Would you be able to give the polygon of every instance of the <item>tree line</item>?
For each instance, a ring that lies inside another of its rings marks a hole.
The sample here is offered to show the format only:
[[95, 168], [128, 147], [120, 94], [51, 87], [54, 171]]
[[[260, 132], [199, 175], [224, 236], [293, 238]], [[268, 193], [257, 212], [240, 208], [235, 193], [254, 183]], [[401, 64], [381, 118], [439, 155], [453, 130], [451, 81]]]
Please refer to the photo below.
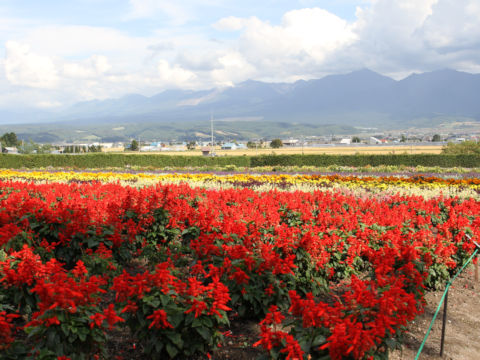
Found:
[[46, 154], [50, 153], [54, 150], [58, 150], [63, 149], [63, 153], [75, 153], [98, 152], [102, 151], [102, 145], [92, 145], [88, 146], [80, 145], [71, 145], [62, 147], [49, 144], [38, 144], [31, 140], [25, 141], [19, 140], [15, 132], [8, 132], [0, 136], [0, 146], [3, 153], [7, 152], [7, 147], [12, 147], [16, 148], [19, 153], [24, 154], [30, 154], [35, 153], [42, 154]]

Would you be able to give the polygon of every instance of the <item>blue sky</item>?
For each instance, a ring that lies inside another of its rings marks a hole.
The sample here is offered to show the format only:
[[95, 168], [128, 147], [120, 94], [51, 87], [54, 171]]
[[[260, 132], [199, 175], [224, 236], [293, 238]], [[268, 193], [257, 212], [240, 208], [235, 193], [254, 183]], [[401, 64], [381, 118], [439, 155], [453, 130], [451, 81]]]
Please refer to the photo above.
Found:
[[0, 108], [30, 107], [51, 108], [63, 107], [79, 101], [117, 97], [130, 93], [152, 95], [171, 88], [196, 89], [232, 86], [248, 79], [283, 82], [322, 77], [329, 74], [350, 72], [365, 67], [398, 79], [413, 73], [449, 68], [476, 73], [480, 71], [480, 0], [242, 0], [67, 0], [0, 0]]

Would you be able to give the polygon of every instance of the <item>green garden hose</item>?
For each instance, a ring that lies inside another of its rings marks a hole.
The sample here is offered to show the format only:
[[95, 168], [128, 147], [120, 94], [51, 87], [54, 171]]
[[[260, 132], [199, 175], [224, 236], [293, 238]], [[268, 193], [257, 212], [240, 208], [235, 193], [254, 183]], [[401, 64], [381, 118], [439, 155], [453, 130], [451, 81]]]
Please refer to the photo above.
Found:
[[434, 322], [435, 321], [438, 314], [448, 291], [452, 283], [456, 278], [465, 268], [471, 261], [476, 255], [479, 250], [478, 248], [477, 248], [470, 257], [467, 261], [462, 267], [455, 275], [452, 279], [450, 279], [446, 286], [445, 290], [440, 301], [436, 311], [432, 319], [429, 327], [422, 343], [419, 349], [415, 358], [415, 360], [417, 360], [419, 357], [433, 326]]

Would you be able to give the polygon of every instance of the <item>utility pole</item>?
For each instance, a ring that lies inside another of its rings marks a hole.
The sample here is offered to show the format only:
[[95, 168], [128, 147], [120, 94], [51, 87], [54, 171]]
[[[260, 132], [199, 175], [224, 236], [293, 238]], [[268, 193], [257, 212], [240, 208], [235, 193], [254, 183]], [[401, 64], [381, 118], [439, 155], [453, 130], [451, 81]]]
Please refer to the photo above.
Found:
[[213, 116], [211, 112], [211, 120], [210, 118], [211, 122], [211, 156], [213, 156], [215, 155], [214, 150], [214, 141], [213, 124]]

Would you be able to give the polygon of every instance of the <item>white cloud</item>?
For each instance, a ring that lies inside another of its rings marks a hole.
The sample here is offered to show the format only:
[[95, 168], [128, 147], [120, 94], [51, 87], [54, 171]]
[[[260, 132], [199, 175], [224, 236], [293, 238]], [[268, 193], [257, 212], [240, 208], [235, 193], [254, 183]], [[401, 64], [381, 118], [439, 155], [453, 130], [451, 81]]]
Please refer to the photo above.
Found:
[[59, 82], [58, 72], [54, 61], [49, 57], [39, 55], [30, 51], [29, 46], [12, 41], [8, 41], [6, 45], [5, 73], [7, 79], [11, 84], [16, 85], [48, 89], [56, 87]]
[[188, 87], [192, 86], [188, 83], [195, 79], [196, 75], [192, 72], [184, 69], [177, 65], [172, 66], [165, 60], [160, 60], [158, 64], [158, 69], [159, 81], [164, 85], [179, 87], [183, 86]]
[[309, 8], [287, 12], [283, 17], [281, 25], [275, 26], [256, 18], [249, 18], [239, 40], [239, 51], [246, 60], [257, 68], [259, 77], [281, 80], [287, 77], [298, 76], [313, 77], [321, 64], [336, 52], [355, 41], [356, 37], [351, 26], [348, 22], [325, 10], [317, 8]]
[[83, 62], [68, 62], [63, 65], [63, 69], [62, 73], [65, 77], [69, 78], [84, 79], [93, 78], [101, 76], [111, 68], [107, 58], [104, 56], [98, 55], [94, 55]]
[[448, 67], [469, 71], [477, 71], [480, 65], [480, 2], [476, 0], [372, 0], [357, 8], [357, 20], [350, 23], [323, 9], [317, 8], [308, 8], [286, 12], [278, 26], [257, 18], [240, 18], [232, 16], [220, 19], [212, 26], [219, 31], [241, 31], [236, 44], [230, 49], [238, 52], [249, 68], [248, 75], [258, 79], [280, 81], [317, 77], [331, 73], [346, 72], [366, 67], [398, 78], [412, 72], [428, 71]]
[[[130, 8], [129, 20], [147, 19], [158, 21], [158, 28], [152, 29], [152, 20], [134, 35], [112, 27], [77, 25], [58, 25], [8, 17], [8, 13], [0, 17], [0, 39], [5, 45], [5, 58], [0, 60], [0, 103], [22, 102], [44, 107], [97, 98], [117, 97], [127, 93], [154, 94], [171, 87], [196, 88], [230, 85], [249, 79], [272, 81], [292, 81], [302, 78], [317, 78], [326, 74], [346, 72], [365, 67], [385, 74], [399, 77], [409, 73], [433, 70], [446, 67], [475, 72], [480, 72], [480, 0], [360, 0], [355, 21], [348, 21], [324, 9], [314, 7], [286, 11], [281, 18], [268, 21], [264, 18], [235, 16], [234, 12], [228, 13], [225, 0], [186, 0], [181, 2], [169, 0], [129, 0]], [[197, 10], [221, 8], [226, 17], [214, 19], [210, 26], [201, 22]], [[127, 29], [132, 29], [138, 21], [127, 22]], [[319, 1], [307, 0], [302, 3], [311, 6]], [[193, 19], [197, 28], [186, 26]], [[137, 35], [147, 28], [148, 35]], [[341, 0], [350, 3], [356, 0]]]
[[[371, 6], [357, 11], [358, 20], [355, 24], [354, 28], [359, 40], [348, 51], [366, 66], [384, 73], [393, 73], [435, 70], [446, 67], [464, 69], [465, 62], [469, 63], [473, 59], [478, 64], [478, 56], [472, 53], [479, 54], [480, 46], [480, 26], [478, 20], [480, 13], [478, 0], [401, 0], [397, 1], [385, 0], [376, 0]], [[346, 54], [338, 54], [344, 58]]]
[[344, 20], [325, 10], [317, 8], [307, 9], [297, 10], [286, 13], [283, 20], [285, 32], [295, 41], [299, 41], [299, 48], [308, 52], [313, 58], [321, 60], [330, 53], [349, 44], [355, 40], [355, 35], [352, 31], [351, 26]]
[[219, 67], [213, 70], [210, 75], [213, 81], [216, 86], [231, 86], [238, 82], [248, 79], [256, 74], [256, 70], [254, 66], [246, 61], [244, 57], [239, 52], [231, 51], [218, 58]]
[[471, 46], [480, 46], [480, 2], [477, 0], [443, 0], [434, 5], [432, 14], [426, 19], [421, 30], [423, 38], [429, 47], [447, 51], [450, 49], [467, 48]]
[[213, 25], [214, 28], [220, 31], [237, 31], [242, 29], [247, 25], [249, 20], [247, 19], [237, 17], [233, 16], [228, 16], [230, 17], [223, 18], [218, 21], [214, 24]]
[[21, 37], [20, 36], [18, 41], [30, 44], [35, 51], [51, 55], [65, 57], [88, 56], [92, 54], [111, 54], [122, 59], [131, 58], [133, 53], [141, 56], [145, 53], [152, 40], [151, 38], [130, 36], [118, 30], [104, 27], [50, 25], [37, 27], [31, 29]]
[[39, 108], [48, 109], [57, 108], [61, 106], [62, 105], [60, 102], [56, 101], [50, 101], [46, 100], [48, 101], [39, 101], [35, 103], [35, 106]]
[[187, 22], [193, 18], [193, 16], [189, 10], [185, 6], [181, 6], [178, 1], [164, 0], [129, 0], [131, 7], [131, 11], [128, 18], [133, 19], [148, 18], [155, 17], [159, 13], [166, 15], [174, 25], [181, 25]]

